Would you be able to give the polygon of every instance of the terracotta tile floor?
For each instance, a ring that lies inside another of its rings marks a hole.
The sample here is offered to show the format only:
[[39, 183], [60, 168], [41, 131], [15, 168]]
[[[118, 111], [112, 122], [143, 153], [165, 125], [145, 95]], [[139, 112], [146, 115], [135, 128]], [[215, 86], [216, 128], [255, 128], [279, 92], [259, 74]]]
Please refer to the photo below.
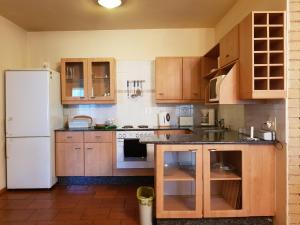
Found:
[[56, 186], [51, 190], [15, 191], [8, 191], [0, 195], [0, 225], [138, 225], [138, 204], [136, 198], [136, 192], [137, 186], [107, 185], [98, 185], [96, 186]]

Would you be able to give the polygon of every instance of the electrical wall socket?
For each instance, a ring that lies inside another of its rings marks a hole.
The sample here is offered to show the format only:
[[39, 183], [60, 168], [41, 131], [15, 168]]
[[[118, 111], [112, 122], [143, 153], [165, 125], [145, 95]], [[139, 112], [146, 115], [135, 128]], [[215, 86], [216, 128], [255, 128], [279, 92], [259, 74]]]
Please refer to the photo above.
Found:
[[269, 130], [276, 131], [277, 127], [277, 121], [276, 117], [270, 117], [265, 123], [265, 125]]

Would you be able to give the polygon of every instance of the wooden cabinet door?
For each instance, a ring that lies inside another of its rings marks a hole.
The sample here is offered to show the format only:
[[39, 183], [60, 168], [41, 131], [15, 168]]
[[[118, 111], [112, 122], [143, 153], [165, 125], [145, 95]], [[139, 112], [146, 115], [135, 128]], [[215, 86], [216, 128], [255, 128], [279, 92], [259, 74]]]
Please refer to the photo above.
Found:
[[275, 192], [275, 174], [276, 162], [275, 155], [276, 151], [273, 145], [250, 145], [249, 148], [249, 158], [251, 166], [250, 181], [249, 183], [250, 187], [250, 216], [275, 216], [275, 199], [276, 201]]
[[87, 59], [81, 58], [65, 58], [61, 60], [61, 89], [62, 93], [61, 96], [63, 104], [68, 104], [83, 103], [88, 100], [88, 95], [87, 72]]
[[112, 176], [112, 143], [85, 143], [85, 176]]
[[240, 27], [236, 26], [227, 34], [220, 40], [220, 67], [222, 67], [235, 60], [239, 58], [239, 28]]
[[[244, 217], [249, 215], [249, 176], [250, 168], [248, 152], [248, 145], [228, 145], [225, 144], [221, 145], [203, 145], [203, 159], [204, 205], [204, 217]], [[230, 168], [226, 170], [219, 168]], [[223, 167], [219, 166], [223, 164]]]
[[156, 92], [156, 99], [159, 100], [182, 100], [182, 58], [178, 57], [163, 57], [161, 58], [156, 58], [155, 78]]
[[99, 102], [113, 101], [115, 98], [115, 60], [112, 58], [91, 58], [93, 59], [88, 59], [88, 98], [90, 102], [95, 102], [101, 103]]
[[186, 100], [200, 100], [202, 99], [201, 92], [201, 70], [200, 57], [184, 57], [183, 60], [183, 99]]
[[203, 195], [202, 186], [202, 145], [156, 145], [156, 152], [155, 182], [156, 192], [156, 218], [202, 218], [202, 193]]
[[84, 154], [83, 143], [56, 143], [56, 176], [84, 176]]

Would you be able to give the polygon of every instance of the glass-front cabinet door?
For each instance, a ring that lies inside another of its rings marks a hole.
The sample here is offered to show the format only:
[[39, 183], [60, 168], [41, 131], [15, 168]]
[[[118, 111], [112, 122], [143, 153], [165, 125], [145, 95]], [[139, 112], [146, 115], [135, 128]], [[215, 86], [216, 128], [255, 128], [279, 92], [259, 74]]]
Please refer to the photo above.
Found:
[[203, 150], [204, 193], [204, 217], [235, 217], [246, 216], [249, 208], [249, 190], [246, 189], [250, 186], [246, 183], [249, 181], [249, 166], [245, 165], [248, 163], [246, 153], [247, 145], [204, 145]]
[[87, 97], [87, 81], [86, 76], [87, 70], [86, 63], [86, 59], [77, 59], [71, 58], [73, 59], [62, 59], [61, 67], [62, 98], [62, 102], [65, 103], [72, 103], [72, 101], [81, 101], [86, 99]]
[[156, 203], [156, 212], [157, 218], [198, 218], [202, 217], [202, 145], [156, 145], [156, 190], [157, 194]]
[[108, 100], [109, 101], [114, 99], [115, 91], [115, 60], [111, 58], [96, 58], [94, 59], [88, 59], [88, 76], [89, 96], [89, 100], [92, 101], [104, 101]]

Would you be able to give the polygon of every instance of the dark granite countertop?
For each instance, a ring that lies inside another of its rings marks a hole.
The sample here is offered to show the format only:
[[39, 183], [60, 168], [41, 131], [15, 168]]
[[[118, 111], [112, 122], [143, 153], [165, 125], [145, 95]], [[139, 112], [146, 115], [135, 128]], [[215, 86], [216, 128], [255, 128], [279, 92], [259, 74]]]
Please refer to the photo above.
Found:
[[156, 127], [142, 128], [122, 128], [106, 129], [95, 129], [94, 127], [90, 128], [62, 128], [54, 130], [56, 131], [134, 131], [138, 130], [141, 131], [158, 130], [189, 130], [193, 131], [195, 129], [199, 129], [199, 127], [184, 127], [176, 126], [164, 127], [160, 127], [154, 126]]
[[210, 131], [212, 132], [206, 131], [198, 132], [193, 134], [181, 135], [156, 135], [145, 137], [140, 138], [140, 143], [157, 144], [275, 144], [275, 141], [267, 141], [259, 139], [255, 141], [251, 140], [248, 140], [246, 136], [235, 131], [228, 131], [220, 132]]

